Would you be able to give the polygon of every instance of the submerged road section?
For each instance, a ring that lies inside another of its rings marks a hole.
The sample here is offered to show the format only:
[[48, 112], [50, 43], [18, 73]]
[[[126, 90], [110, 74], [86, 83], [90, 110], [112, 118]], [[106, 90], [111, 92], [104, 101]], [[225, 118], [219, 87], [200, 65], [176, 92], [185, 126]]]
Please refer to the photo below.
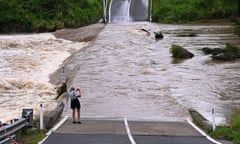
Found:
[[146, 21], [148, 17], [148, 0], [112, 0], [110, 5], [109, 14], [109, 22], [121, 22], [138, 21]]
[[148, 121], [129, 121], [125, 118], [124, 120], [90, 119], [84, 119], [81, 124], [73, 124], [71, 120], [67, 119], [58, 129], [45, 140], [44, 144], [106, 144], [214, 144], [196, 130], [186, 121], [180, 122], [170, 122]]

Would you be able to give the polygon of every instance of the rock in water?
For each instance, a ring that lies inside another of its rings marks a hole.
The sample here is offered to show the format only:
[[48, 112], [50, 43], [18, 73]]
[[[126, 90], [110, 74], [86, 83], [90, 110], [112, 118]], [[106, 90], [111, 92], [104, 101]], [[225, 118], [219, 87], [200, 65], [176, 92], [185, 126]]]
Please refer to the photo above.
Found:
[[158, 31], [159, 32], [154, 32], [156, 41], [157, 40], [162, 39], [163, 39], [164, 36], [163, 36], [162, 32]]
[[180, 46], [176, 45], [172, 45], [170, 49], [170, 52], [174, 58], [181, 58], [179, 59], [191, 58], [195, 55], [193, 54], [187, 50]]

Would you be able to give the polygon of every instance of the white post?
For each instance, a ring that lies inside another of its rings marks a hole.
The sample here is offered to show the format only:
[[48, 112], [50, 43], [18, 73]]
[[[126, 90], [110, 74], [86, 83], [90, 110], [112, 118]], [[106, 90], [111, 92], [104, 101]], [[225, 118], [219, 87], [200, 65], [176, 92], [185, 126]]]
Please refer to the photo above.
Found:
[[212, 129], [214, 132], [216, 128], [215, 117], [215, 110], [216, 109], [212, 108]]
[[152, 22], [153, 9], [153, 0], [150, 0], [150, 22]]
[[106, 24], [106, 0], [103, 0], [103, 13], [104, 21]]
[[62, 83], [66, 83], [66, 76], [65, 67], [62, 67], [61, 74], [61, 79]]
[[107, 19], [108, 15], [107, 17], [108, 5], [108, 0], [105, 0], [105, 23], [109, 22], [108, 21], [108, 17]]
[[40, 128], [41, 130], [44, 129], [44, 125], [43, 120], [44, 119], [43, 112], [43, 104], [41, 102], [40, 107]]

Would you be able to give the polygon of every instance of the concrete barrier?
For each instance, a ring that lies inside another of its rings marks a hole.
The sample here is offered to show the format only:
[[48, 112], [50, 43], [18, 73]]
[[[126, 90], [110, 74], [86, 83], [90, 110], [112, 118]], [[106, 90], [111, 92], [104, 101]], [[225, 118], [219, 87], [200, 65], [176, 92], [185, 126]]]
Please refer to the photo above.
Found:
[[51, 128], [58, 122], [60, 118], [64, 108], [64, 104], [62, 103], [60, 103], [54, 110], [50, 111], [46, 111], [44, 114], [44, 125], [46, 129], [50, 129]]
[[193, 122], [203, 130], [208, 133], [208, 132], [212, 131], [212, 126], [211, 122], [210, 122], [200, 114], [200, 113], [193, 109], [189, 109], [189, 112], [193, 120]]

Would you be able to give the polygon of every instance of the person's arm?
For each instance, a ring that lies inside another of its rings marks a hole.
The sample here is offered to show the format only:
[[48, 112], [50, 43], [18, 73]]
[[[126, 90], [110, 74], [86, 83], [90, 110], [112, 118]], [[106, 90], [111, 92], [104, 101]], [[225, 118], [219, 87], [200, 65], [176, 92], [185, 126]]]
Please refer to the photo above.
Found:
[[77, 89], [78, 93], [78, 96], [76, 97], [81, 97], [81, 90], [79, 89]]

